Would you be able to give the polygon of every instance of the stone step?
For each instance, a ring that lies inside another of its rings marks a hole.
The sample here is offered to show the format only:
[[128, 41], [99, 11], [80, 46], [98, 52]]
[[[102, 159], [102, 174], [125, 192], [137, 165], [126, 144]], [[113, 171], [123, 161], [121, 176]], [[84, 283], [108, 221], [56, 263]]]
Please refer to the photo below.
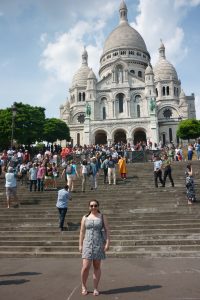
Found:
[[[188, 240], [176, 238], [178, 239], [157, 239], [151, 240], [153, 239], [137, 240], [128, 240], [126, 241], [118, 239], [112, 239], [112, 244], [111, 248], [114, 247], [122, 247], [149, 246], [153, 246], [170, 245], [174, 246], [180, 245], [185, 246], [200, 245], [200, 238], [198, 239], [186, 239]], [[40, 241], [36, 237], [34, 241], [27, 240], [9, 241], [0, 241], [0, 247], [37, 247], [35, 246], [42, 247], [53, 247], [51, 248], [58, 247], [76, 247], [80, 246], [78, 240], [59, 240], [61, 241], [55, 240], [46, 240]]]
[[[179, 250], [170, 252], [171, 251], [161, 251], [157, 250], [159, 251], [144, 251], [136, 252], [138, 251], [115, 252], [109, 252], [107, 255], [108, 258], [140, 258], [147, 258], [152, 257], [150, 258], [165, 257], [169, 257], [173, 258], [174, 257], [183, 258], [188, 257], [186, 258], [192, 257], [190, 258], [200, 257], [200, 252], [193, 250], [195, 251], [188, 251], [184, 250], [184, 251]], [[81, 256], [79, 252], [75, 251], [73, 253], [69, 252], [49, 252], [51, 253], [45, 252], [23, 252], [23, 253], [15, 251], [16, 252], [1, 252], [0, 250], [0, 258], [31, 258], [35, 257], [40, 258], [46, 257], [44, 258], [80, 258]]]

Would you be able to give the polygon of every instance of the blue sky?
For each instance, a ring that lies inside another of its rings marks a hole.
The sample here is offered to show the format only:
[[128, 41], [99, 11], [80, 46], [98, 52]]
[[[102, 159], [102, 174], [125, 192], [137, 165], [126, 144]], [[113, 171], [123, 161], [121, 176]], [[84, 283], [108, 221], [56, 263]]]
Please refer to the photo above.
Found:
[[[99, 60], [105, 40], [109, 33], [118, 25], [119, 19], [118, 11], [120, 0], [4, 0], [0, 0], [0, 37], [1, 41], [0, 54], [0, 108], [10, 107], [14, 101], [46, 107], [46, 117], [59, 117], [59, 106], [65, 103], [73, 75], [81, 65], [81, 54], [85, 44], [89, 54], [89, 64], [97, 74], [99, 66]], [[161, 37], [165, 45], [167, 59], [175, 66], [184, 91], [189, 96], [193, 91], [196, 96], [197, 117], [200, 118], [200, 84], [199, 80], [200, 60], [199, 50], [200, 46], [200, 0], [126, 0], [129, 22], [141, 34], [145, 41], [154, 66], [158, 58], [158, 49]]]

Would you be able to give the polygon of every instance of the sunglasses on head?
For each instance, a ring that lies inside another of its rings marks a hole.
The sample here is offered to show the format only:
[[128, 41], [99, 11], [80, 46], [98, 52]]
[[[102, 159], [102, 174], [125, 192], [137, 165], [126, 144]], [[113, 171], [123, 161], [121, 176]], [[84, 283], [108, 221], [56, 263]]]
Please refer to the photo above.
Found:
[[98, 207], [98, 205], [96, 204], [92, 205], [90, 205], [91, 209], [93, 207]]

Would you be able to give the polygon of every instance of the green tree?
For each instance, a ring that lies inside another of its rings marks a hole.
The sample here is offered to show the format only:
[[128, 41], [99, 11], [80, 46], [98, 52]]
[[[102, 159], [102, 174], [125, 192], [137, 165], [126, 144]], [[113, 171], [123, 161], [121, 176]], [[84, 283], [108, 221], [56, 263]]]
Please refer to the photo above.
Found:
[[44, 136], [44, 140], [50, 143], [52, 143], [56, 141], [57, 139], [60, 140], [65, 140], [70, 141], [70, 133], [69, 128], [65, 122], [59, 119], [53, 118], [47, 118], [45, 121], [44, 128], [44, 132], [43, 130]]
[[35, 143], [37, 141], [42, 141], [43, 137], [43, 128], [45, 121], [45, 108], [41, 107], [34, 107], [27, 104], [20, 103], [16, 103], [17, 113], [15, 119], [15, 124], [14, 137], [17, 141], [19, 144], [23, 144], [28, 145]]
[[[19, 103], [15, 103], [16, 109], [16, 115], [13, 119], [14, 125], [13, 137], [17, 142], [19, 144], [29, 145], [34, 143], [37, 141], [43, 141], [43, 129], [45, 121], [45, 108], [39, 107], [34, 107], [27, 104]], [[10, 145], [11, 141], [12, 127], [12, 108], [8, 108], [0, 111], [0, 140], [1, 148], [6, 148]]]
[[11, 130], [12, 122], [12, 117], [11, 110], [7, 109], [1, 109], [0, 112], [0, 146], [1, 150], [9, 147], [11, 143], [11, 134], [12, 128]]
[[195, 139], [199, 137], [200, 137], [200, 121], [195, 119], [188, 119], [180, 122], [179, 125], [177, 132], [177, 136], [181, 138], [182, 139]]

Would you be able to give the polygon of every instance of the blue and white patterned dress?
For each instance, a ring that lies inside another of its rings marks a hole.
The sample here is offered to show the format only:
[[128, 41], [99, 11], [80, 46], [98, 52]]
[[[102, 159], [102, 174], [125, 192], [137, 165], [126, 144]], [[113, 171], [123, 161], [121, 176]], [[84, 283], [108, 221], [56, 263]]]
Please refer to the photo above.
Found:
[[90, 219], [86, 218], [85, 221], [85, 229], [86, 227], [85, 236], [83, 241], [83, 245], [82, 258], [90, 260], [100, 260], [105, 259], [104, 244], [102, 232], [103, 223], [101, 218], [94, 219]]

